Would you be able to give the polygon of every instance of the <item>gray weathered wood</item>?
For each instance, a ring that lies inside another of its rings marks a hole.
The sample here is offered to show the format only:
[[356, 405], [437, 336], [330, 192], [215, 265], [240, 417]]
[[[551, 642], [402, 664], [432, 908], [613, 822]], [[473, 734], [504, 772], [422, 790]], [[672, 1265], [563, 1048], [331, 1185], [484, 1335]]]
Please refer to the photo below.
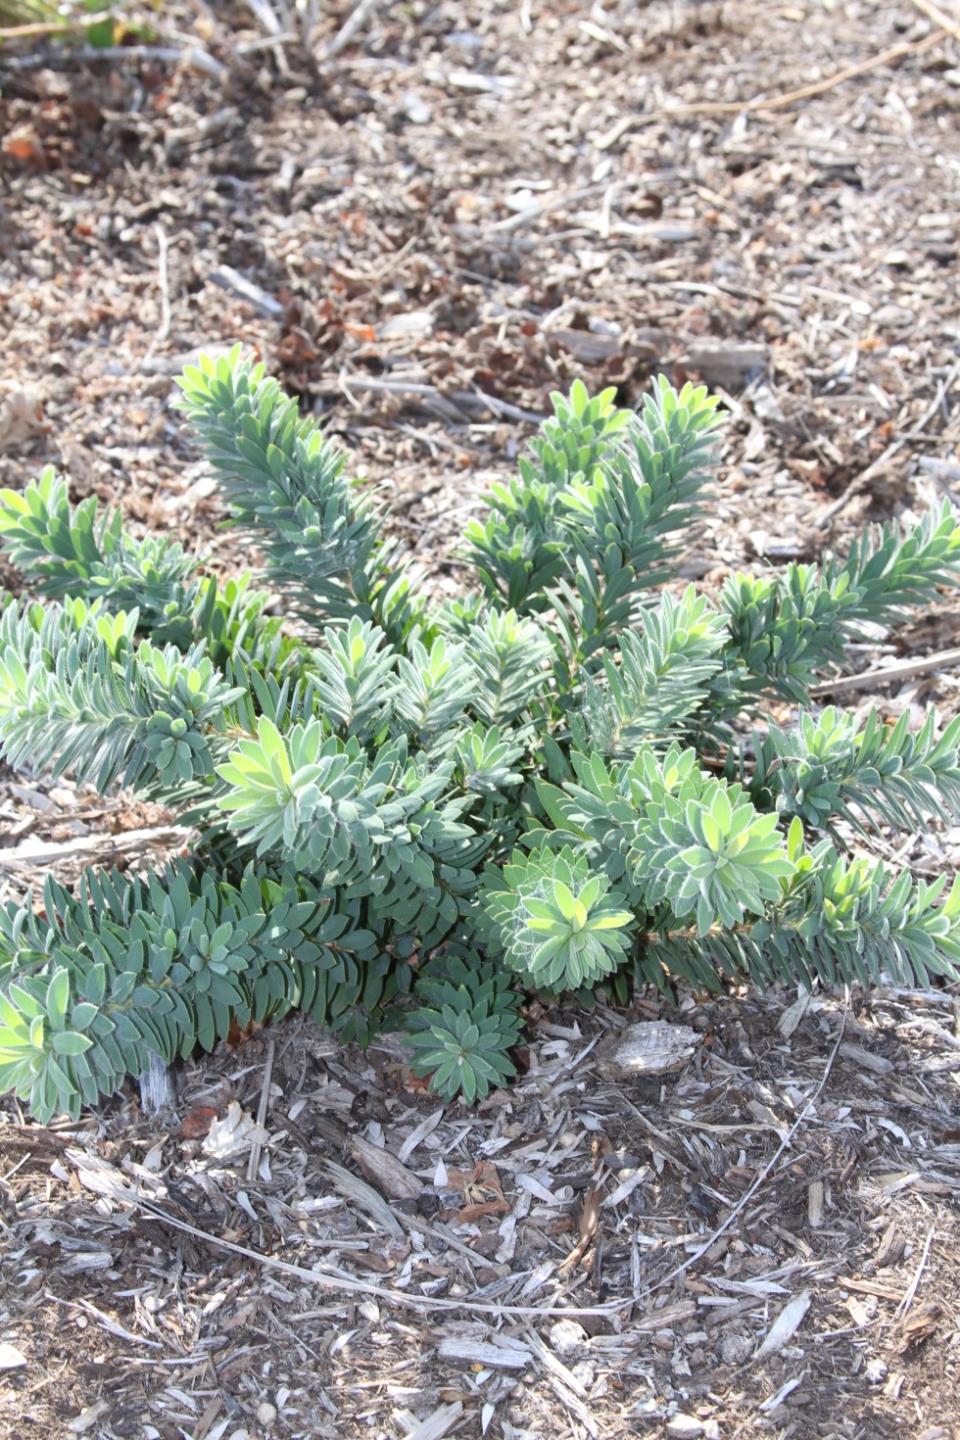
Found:
[[682, 1069], [692, 1056], [701, 1036], [687, 1025], [672, 1025], [663, 1021], [648, 1021], [629, 1026], [600, 1057], [600, 1067], [609, 1074], [621, 1077], [659, 1075]]
[[176, 1102], [176, 1091], [172, 1066], [168, 1065], [158, 1056], [151, 1052], [149, 1068], [139, 1076], [139, 1083], [142, 1107], [147, 1114], [155, 1114], [166, 1109], [174, 1109]]

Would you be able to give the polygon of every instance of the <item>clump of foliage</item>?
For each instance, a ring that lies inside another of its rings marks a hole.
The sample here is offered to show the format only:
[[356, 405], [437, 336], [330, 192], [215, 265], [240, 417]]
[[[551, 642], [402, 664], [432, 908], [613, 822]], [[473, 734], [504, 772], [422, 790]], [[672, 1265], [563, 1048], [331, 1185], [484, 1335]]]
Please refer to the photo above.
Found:
[[[115, 1090], [127, 1074], [217, 1043], [234, 1021], [265, 1020], [299, 1008], [360, 1042], [384, 1022], [407, 1033], [414, 1067], [443, 1096], [473, 1099], [511, 1076], [525, 991], [627, 997], [630, 987], [683, 979], [704, 988], [741, 974], [761, 983], [868, 982], [885, 972], [905, 984], [960, 972], [960, 887], [916, 882], [868, 856], [877, 826], [906, 830], [958, 811], [960, 719], [940, 731], [933, 715], [919, 731], [812, 705], [810, 684], [845, 662], [847, 644], [925, 603], [960, 571], [960, 528], [946, 510], [903, 533], [891, 525], [864, 535], [845, 558], [730, 578], [717, 600], [666, 583], [704, 488], [719, 417], [706, 390], [659, 381], [637, 415], [575, 385], [464, 538], [479, 584], [459, 602], [433, 605], [385, 539], [374, 496], [347, 481], [343, 459], [270, 378], [238, 351], [185, 372], [181, 403], [219, 480], [230, 516], [262, 553], [274, 599], [247, 577], [221, 584], [171, 537], [137, 538], [89, 499], [72, 509], [64, 482], [48, 469], [21, 493], [0, 493], [0, 543], [47, 601], [7, 601], [0, 618], [0, 742], [7, 761], [112, 789], [122, 785], [179, 810], [198, 837], [192, 854], [145, 878], [91, 870], [74, 894], [49, 881], [42, 896], [0, 908], [0, 1089], [14, 1089], [41, 1120]], [[770, 722], [770, 705], [798, 715], [790, 729]]]
[[150, 33], [143, 24], [119, 12], [129, 10], [128, 6], [113, 5], [110, 0], [47, 0], [0, 0], [0, 27], [9, 31], [6, 36], [0, 36], [0, 43], [20, 41], [34, 43], [49, 40], [80, 40], [94, 48], [103, 49], [120, 43], [127, 35], [149, 40]]
[[0, 0], [0, 26], [16, 26], [34, 23], [56, 23], [60, 17], [59, 6], [51, 0]]

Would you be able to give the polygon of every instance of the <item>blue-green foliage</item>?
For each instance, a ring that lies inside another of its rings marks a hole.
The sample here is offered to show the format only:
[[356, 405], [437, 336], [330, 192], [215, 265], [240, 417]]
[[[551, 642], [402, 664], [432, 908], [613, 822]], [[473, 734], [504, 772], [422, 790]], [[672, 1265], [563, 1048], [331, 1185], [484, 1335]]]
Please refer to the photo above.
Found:
[[10, 605], [0, 618], [0, 734], [4, 755], [12, 765], [40, 765], [56, 775], [69, 770], [103, 790], [116, 783], [169, 789], [209, 774], [227, 706], [237, 695], [198, 644], [183, 652], [170, 644], [162, 648], [147, 640], [135, 641], [137, 612], [107, 616], [77, 600], [63, 605]]
[[946, 501], [939, 515], [929, 515], [904, 534], [896, 524], [870, 529], [859, 539], [844, 562], [830, 557], [822, 567], [793, 563], [784, 570], [755, 577], [738, 574], [727, 581], [722, 599], [731, 637], [726, 656], [739, 669], [739, 682], [727, 706], [736, 713], [752, 697], [767, 692], [807, 704], [809, 687], [819, 669], [842, 662], [846, 643], [862, 634], [865, 622], [893, 623], [910, 609], [933, 598], [938, 586], [955, 584], [960, 573], [960, 528]]
[[273, 578], [310, 621], [374, 619], [392, 636], [404, 636], [422, 615], [422, 599], [412, 594], [408, 577], [395, 575], [392, 552], [382, 541], [370, 497], [358, 493], [345, 476], [345, 457], [329, 444], [314, 421], [299, 416], [296, 401], [284, 395], [276, 381], [265, 376], [264, 367], [245, 361], [239, 347], [216, 363], [203, 356], [197, 366], [187, 366], [181, 381], [181, 406], [203, 441], [207, 459], [220, 480], [235, 523], [248, 530], [264, 552]]
[[502, 1085], [516, 1070], [509, 1052], [521, 1035], [520, 997], [505, 973], [493, 963], [479, 961], [476, 955], [452, 944], [441, 959], [431, 962], [417, 978], [415, 986], [416, 1008], [400, 1012], [396, 1021], [405, 1027], [412, 1053], [413, 1073], [431, 1078], [431, 1087], [448, 1100], [462, 1093], [469, 1102], [485, 1096], [493, 1086]]
[[571, 727], [578, 746], [589, 745], [608, 755], [630, 754], [650, 738], [663, 742], [671, 735], [689, 731], [698, 713], [710, 702], [710, 684], [723, 668], [722, 651], [728, 637], [721, 615], [690, 587], [677, 601], [667, 592], [643, 615], [643, 624], [617, 635], [615, 653], [605, 655], [595, 677], [588, 674], [584, 679], [580, 713], [571, 717]]
[[181, 403], [220, 482], [229, 518], [263, 553], [267, 584], [258, 590], [248, 574], [219, 581], [167, 537], [136, 538], [89, 500], [71, 509], [65, 484], [48, 470], [22, 493], [0, 492], [0, 543], [49, 602], [6, 599], [0, 611], [0, 749], [8, 763], [113, 788], [125, 784], [178, 810], [195, 837], [192, 856], [144, 879], [89, 871], [74, 895], [50, 882], [38, 908], [29, 897], [0, 911], [0, 1089], [14, 1089], [41, 1119], [113, 1092], [130, 1072], [218, 1043], [232, 1024], [302, 1009], [360, 1041], [386, 1018], [406, 1033], [414, 1067], [445, 1098], [477, 1099], [512, 1075], [524, 990], [624, 993], [628, 983], [717, 985], [725, 975], [811, 984], [960, 975], [960, 888], [924, 884], [864, 856], [879, 825], [898, 831], [955, 817], [960, 807], [960, 721], [887, 724], [810, 704], [811, 682], [847, 662], [847, 646], [957, 581], [960, 531], [948, 510], [903, 534], [893, 526], [864, 535], [847, 557], [730, 579], [717, 599], [664, 583], [708, 476], [719, 416], [707, 391], [659, 380], [637, 415], [575, 384], [465, 536], [479, 590], [434, 608], [384, 536], [373, 499], [347, 479], [343, 458], [262, 370], [238, 352], [187, 371]]
[[811, 827], [833, 826], [839, 819], [866, 832], [874, 820], [905, 831], [925, 825], [931, 818], [945, 821], [960, 812], [960, 716], [938, 732], [937, 717], [931, 710], [919, 730], [910, 730], [910, 714], [905, 711], [895, 724], [885, 725], [875, 708], [870, 710], [864, 722], [830, 705], [818, 715], [805, 713], [790, 732], [772, 724], [766, 734], [752, 737], [750, 766], [742, 749], [738, 758], [742, 775], [748, 775], [751, 792], [759, 802], [787, 816], [797, 815]]
[[630, 950], [630, 931], [636, 926], [633, 912], [624, 908], [626, 897], [612, 888], [607, 874], [591, 868], [586, 854], [570, 846], [555, 851], [545, 844], [527, 853], [517, 850], [501, 871], [492, 871], [483, 904], [491, 927], [491, 950], [502, 955], [507, 966], [536, 983], [556, 989], [577, 989], [595, 984], [618, 968]]
[[88, 872], [74, 898], [51, 880], [44, 888], [42, 918], [28, 902], [0, 909], [0, 1090], [12, 1089], [41, 1117], [64, 1111], [76, 1117], [81, 1104], [118, 1089], [127, 1074], [145, 1069], [151, 1052], [166, 1060], [189, 1055], [198, 1043], [208, 1051], [228, 1032], [231, 1019], [261, 1021], [299, 1007], [328, 1018], [341, 986], [347, 988], [377, 952], [374, 937], [358, 923], [358, 911], [292, 873], [248, 868], [229, 884], [180, 861], [145, 881], [105, 872]]
[[75, 509], [70, 506], [66, 482], [49, 466], [20, 493], [7, 489], [0, 491], [0, 540], [14, 565], [29, 571], [37, 589], [50, 597], [82, 596], [90, 602], [100, 600], [109, 610], [137, 609], [142, 631], [168, 629], [184, 631], [198, 594], [193, 582], [198, 562], [170, 537], [149, 536], [137, 540], [124, 529], [120, 511], [99, 515], [95, 496], [82, 501]]

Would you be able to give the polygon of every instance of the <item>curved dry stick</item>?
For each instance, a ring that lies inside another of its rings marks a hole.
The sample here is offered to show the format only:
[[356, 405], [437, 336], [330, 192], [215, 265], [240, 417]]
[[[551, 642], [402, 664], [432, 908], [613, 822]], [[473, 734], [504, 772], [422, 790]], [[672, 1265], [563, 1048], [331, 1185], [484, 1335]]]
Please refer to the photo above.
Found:
[[694, 1253], [655, 1284], [645, 1288], [642, 1293], [643, 1298], [665, 1287], [688, 1270], [710, 1250], [738, 1217], [750, 1200], [767, 1179], [776, 1166], [815, 1102], [823, 1091], [831, 1072], [845, 1032], [846, 1016], [844, 1011], [834, 1045], [819, 1083], [785, 1136], [771, 1159], [730, 1212], [723, 1222]]
[[[707, 102], [671, 107], [665, 112], [667, 116], [738, 114], [742, 112], [777, 110], [806, 99], [814, 98], [835, 88], [849, 80], [892, 63], [908, 55], [922, 53], [940, 43], [949, 33], [960, 33], [960, 24], [953, 29], [945, 16], [940, 28], [918, 41], [898, 43], [868, 60], [846, 68], [825, 79], [768, 98], [756, 97], [743, 101]], [[928, 0], [913, 0], [913, 4], [924, 5]]]
[[929, 0], [912, 0], [913, 4], [934, 20], [940, 28], [918, 41], [900, 43], [867, 60], [846, 68], [822, 80], [769, 97], [757, 96], [740, 101], [712, 102], [681, 104], [648, 114], [623, 117], [597, 144], [597, 149], [606, 150], [634, 128], [658, 119], [682, 118], [694, 115], [735, 115], [783, 109], [793, 104], [828, 92], [849, 80], [891, 64], [909, 55], [922, 53], [935, 47], [948, 35], [960, 36], [960, 22], [953, 22]]
[[948, 32], [956, 38], [960, 39], [960, 19], [952, 18], [943, 11], [931, 0], [911, 0], [913, 6], [942, 29]]

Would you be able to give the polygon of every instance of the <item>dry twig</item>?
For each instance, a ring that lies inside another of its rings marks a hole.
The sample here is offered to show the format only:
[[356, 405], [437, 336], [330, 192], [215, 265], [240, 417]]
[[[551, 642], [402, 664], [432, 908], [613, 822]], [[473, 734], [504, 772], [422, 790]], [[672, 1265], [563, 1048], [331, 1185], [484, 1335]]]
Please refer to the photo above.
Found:
[[866, 470], [854, 477], [841, 494], [818, 516], [817, 529], [824, 529], [833, 517], [841, 511], [854, 496], [862, 492], [872, 478], [883, 469], [890, 460], [914, 438], [918, 438], [941, 409], [960, 373], [960, 363], [952, 367], [945, 380], [939, 383], [935, 397], [910, 432], [901, 436], [884, 449], [881, 455], [868, 466]]
[[[700, 102], [670, 106], [664, 110], [625, 118], [598, 142], [598, 149], [608, 148], [632, 129], [664, 118], [682, 118], [701, 115], [738, 115], [745, 112], [764, 112], [781, 110], [801, 101], [818, 97], [859, 76], [895, 63], [906, 56], [920, 54], [936, 46], [952, 31], [948, 20], [943, 16], [939, 29], [917, 41], [899, 43], [865, 61], [846, 68], [823, 79], [773, 96], [757, 96], [740, 101]], [[913, 0], [922, 7], [928, 0]]]
[[956, 38], [960, 38], [960, 20], [950, 17], [931, 0], [911, 0], [913, 6], [943, 30], [949, 33]]
[[0, 869], [52, 864], [84, 855], [106, 856], [120, 852], [145, 849], [149, 847], [180, 848], [188, 841], [191, 831], [179, 826], [169, 825], [152, 828], [133, 829], [112, 834], [96, 834], [74, 837], [61, 841], [26, 840], [13, 847], [0, 847]]
[[140, 1208], [145, 1215], [208, 1244], [245, 1257], [264, 1267], [331, 1290], [372, 1296], [384, 1302], [426, 1312], [445, 1310], [527, 1318], [554, 1316], [577, 1318], [606, 1315], [623, 1308], [631, 1302], [629, 1295], [615, 1301], [584, 1307], [571, 1307], [559, 1305], [519, 1306], [441, 1297], [409, 1294], [360, 1280], [334, 1267], [316, 1266], [311, 1269], [273, 1257], [213, 1234], [180, 1219], [133, 1189], [118, 1186], [111, 1194], [111, 1198]]
[[642, 1292], [646, 1295], [664, 1288], [682, 1275], [700, 1260], [717, 1242], [733, 1223], [776, 1167], [817, 1099], [825, 1088], [841, 1045], [846, 1027], [846, 1012], [842, 1017], [837, 1036], [823, 1073], [816, 1087], [768, 1163], [733, 1207], [725, 1219], [695, 1252], [663, 1278]]
[[[256, 1120], [259, 1134], [264, 1131], [269, 1103], [270, 1090], [276, 1047], [275, 1038], [269, 1041], [266, 1057]], [[260, 1139], [254, 1139], [251, 1145], [247, 1168], [247, 1179], [252, 1182], [258, 1174], [263, 1147]]]
[[154, 227], [158, 249], [158, 283], [160, 294], [160, 303], [161, 317], [160, 324], [151, 341], [146, 353], [145, 360], [149, 360], [159, 346], [165, 342], [169, 335], [172, 320], [169, 287], [169, 270], [168, 263], [169, 245], [166, 234], [161, 224], [157, 223]]
[[919, 1263], [901, 1303], [898, 1310], [898, 1317], [901, 1321], [905, 1320], [916, 1296], [927, 1261], [936, 1225], [931, 1225], [927, 1235]]
[[815, 698], [839, 693], [846, 690], [867, 689], [894, 681], [907, 679], [936, 670], [951, 668], [960, 664], [960, 648], [953, 648], [923, 657], [901, 661], [883, 668], [835, 678], [821, 682], [810, 688], [810, 694]]
[[89, 28], [105, 22], [119, 22], [123, 17], [112, 11], [102, 11], [95, 14], [68, 19], [64, 18], [53, 21], [37, 21], [0, 29], [0, 44], [12, 41], [41, 39], [49, 36], [66, 35], [84, 31]]
[[4, 57], [4, 68], [20, 73], [38, 69], [64, 69], [86, 64], [113, 61], [131, 64], [150, 62], [180, 66], [209, 76], [219, 82], [225, 82], [229, 74], [228, 67], [217, 60], [202, 46], [192, 43], [185, 46], [150, 45], [146, 44], [106, 46], [102, 48], [86, 45], [60, 49], [55, 57], [43, 49], [20, 56]]
[[356, 6], [328, 46], [324, 57], [326, 61], [331, 61], [347, 47], [366, 22], [373, 14], [381, 0], [358, 0]]

